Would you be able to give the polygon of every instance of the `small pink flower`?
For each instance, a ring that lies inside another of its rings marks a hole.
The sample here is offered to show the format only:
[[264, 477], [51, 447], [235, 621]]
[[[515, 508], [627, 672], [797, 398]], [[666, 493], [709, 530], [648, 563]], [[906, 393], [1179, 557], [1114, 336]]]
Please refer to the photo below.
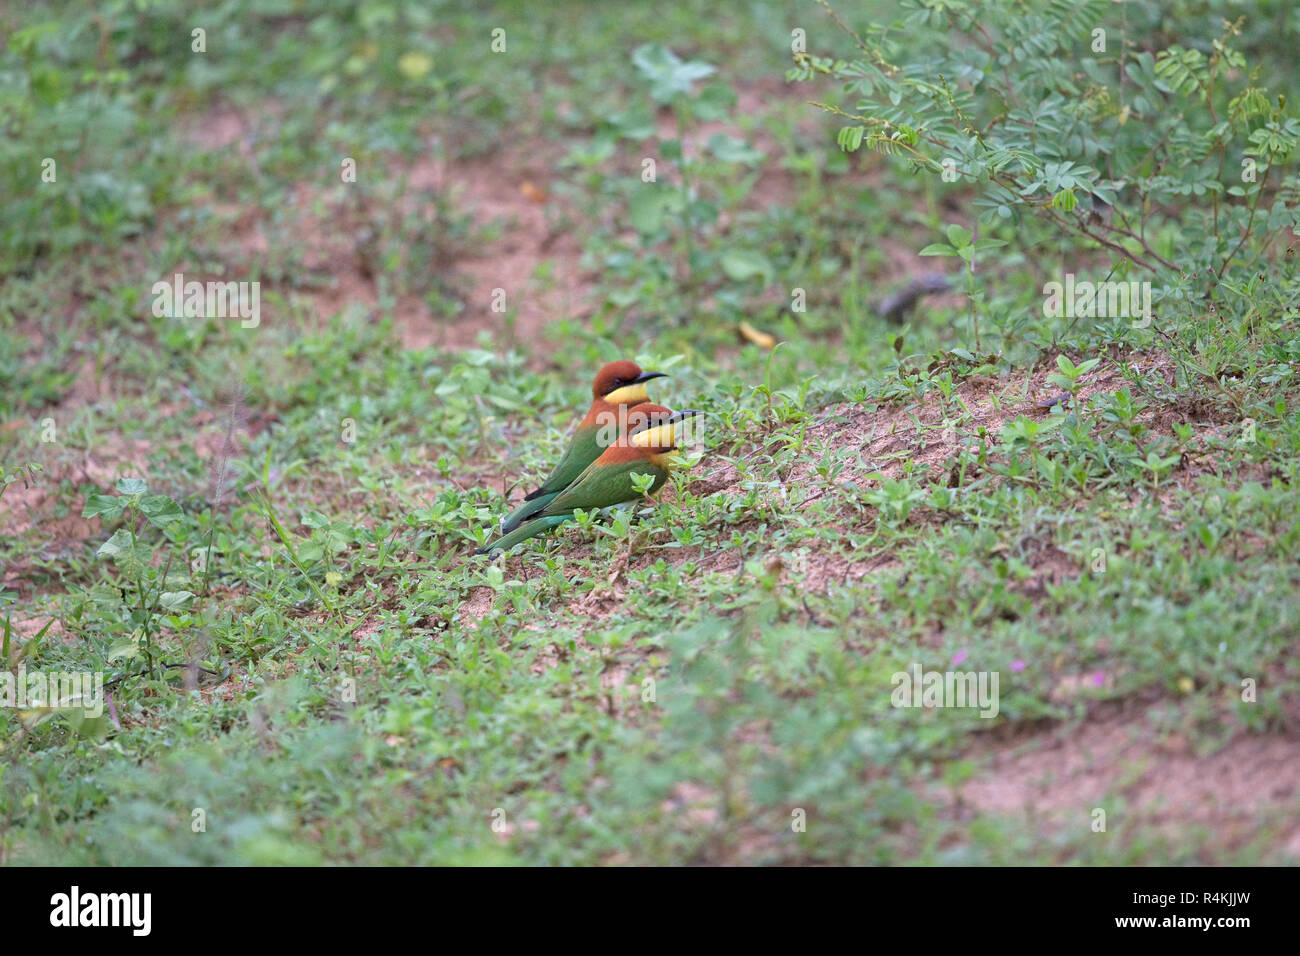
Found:
[[1018, 672], [1023, 671], [1026, 667], [1026, 663], [1022, 660], [1018, 659], [1012, 661], [1010, 664], [1010, 670], [1013, 672]]
[[1098, 671], [1093, 674], [1091, 678], [1094, 685], [1100, 687], [1105, 684], [1106, 676], [1105, 671]]
[[967, 652], [963, 650], [958, 652], [952, 659], [952, 665], [957, 666], [963, 663], [967, 657]]

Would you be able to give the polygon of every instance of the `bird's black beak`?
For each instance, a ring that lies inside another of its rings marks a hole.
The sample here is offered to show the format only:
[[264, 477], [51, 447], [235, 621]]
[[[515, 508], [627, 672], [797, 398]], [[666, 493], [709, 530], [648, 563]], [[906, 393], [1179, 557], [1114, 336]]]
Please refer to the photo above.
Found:
[[651, 428], [677, 424], [705, 413], [697, 410], [682, 410], [673, 412], [669, 415], [656, 419], [643, 421], [630, 430], [629, 434], [634, 435], [645, 431]]
[[697, 410], [681, 410], [675, 412], [662, 423], [667, 424], [674, 424], [685, 421], [704, 414], [704, 412]]
[[667, 373], [652, 371], [646, 371], [630, 381], [628, 384], [634, 384], [643, 383], [655, 378], [662, 377], [667, 377]]

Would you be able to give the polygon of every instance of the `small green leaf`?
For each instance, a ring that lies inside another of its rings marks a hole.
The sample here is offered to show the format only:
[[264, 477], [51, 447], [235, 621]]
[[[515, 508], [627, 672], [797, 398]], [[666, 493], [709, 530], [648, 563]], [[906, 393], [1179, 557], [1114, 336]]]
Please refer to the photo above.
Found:
[[634, 488], [639, 494], [643, 495], [648, 494], [650, 487], [654, 484], [655, 477], [653, 474], [637, 472], [630, 475], [631, 480]]
[[501, 396], [489, 393], [485, 396], [485, 400], [495, 406], [508, 411], [523, 411], [529, 408], [527, 404], [520, 402]]
[[84, 737], [96, 737], [104, 735], [108, 730], [110, 726], [109, 718], [102, 712], [96, 717], [87, 716], [85, 707], [74, 707], [60, 710], [60, 715], [67, 723], [72, 731]]
[[629, 203], [628, 220], [631, 226], [643, 235], [653, 234], [661, 229], [664, 217], [665, 194], [663, 190], [650, 186], [645, 186], [634, 191]]
[[1051, 204], [1051, 208], [1058, 209], [1068, 212], [1073, 210], [1077, 204], [1077, 198], [1072, 188], [1068, 188], [1058, 192], [1052, 197]]
[[148, 495], [141, 499], [139, 507], [151, 523], [157, 526], [161, 526], [182, 518], [182, 513], [180, 507], [173, 499], [164, 495]]
[[131, 550], [131, 533], [125, 529], [118, 529], [108, 540], [103, 543], [97, 551], [97, 557], [116, 557]]
[[756, 277], [762, 278], [764, 285], [771, 283], [775, 270], [769, 259], [761, 253], [753, 250], [727, 249], [720, 256], [719, 263], [724, 273], [735, 282], [743, 282]]
[[714, 73], [716, 68], [708, 64], [695, 61], [685, 62], [663, 44], [643, 44], [633, 52], [632, 61], [640, 73], [650, 81], [652, 98], [661, 103], [669, 102], [680, 94], [689, 93], [693, 83]]
[[860, 148], [866, 130], [862, 126], [842, 127], [837, 134], [837, 143], [844, 152], [853, 152]]
[[720, 160], [727, 162], [753, 165], [760, 162], [764, 159], [764, 154], [742, 139], [719, 133], [710, 137], [706, 144], [709, 151]]
[[329, 523], [329, 519], [320, 512], [312, 510], [303, 511], [301, 521], [307, 527], [315, 529], [328, 527]]
[[137, 478], [122, 478], [117, 481], [116, 488], [119, 493], [126, 496], [144, 495], [147, 490], [147, 484], [143, 479]]
[[111, 662], [118, 660], [128, 660], [137, 656], [139, 652], [139, 631], [112, 644], [109, 650], [107, 660]]
[[89, 518], [99, 516], [107, 520], [113, 520], [120, 517], [124, 509], [124, 502], [121, 497], [93, 494], [88, 497], [82, 513], [82, 518]]
[[159, 597], [159, 604], [162, 609], [168, 611], [180, 611], [186, 603], [196, 595], [186, 589], [181, 591], [166, 591], [161, 593]]

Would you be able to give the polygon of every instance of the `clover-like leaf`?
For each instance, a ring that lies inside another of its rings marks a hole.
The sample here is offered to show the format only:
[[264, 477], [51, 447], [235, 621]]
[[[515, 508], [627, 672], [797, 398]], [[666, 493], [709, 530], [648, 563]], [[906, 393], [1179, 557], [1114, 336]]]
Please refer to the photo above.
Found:
[[649, 473], [641, 473], [637, 472], [630, 475], [631, 480], [634, 488], [639, 494], [644, 495], [648, 494], [651, 487], [654, 484], [655, 476]]
[[644, 44], [633, 51], [632, 62], [636, 67], [651, 83], [651, 95], [657, 102], [666, 103], [683, 93], [689, 93], [693, 82], [715, 73], [715, 68], [708, 64], [696, 61], [684, 61], [662, 44]]

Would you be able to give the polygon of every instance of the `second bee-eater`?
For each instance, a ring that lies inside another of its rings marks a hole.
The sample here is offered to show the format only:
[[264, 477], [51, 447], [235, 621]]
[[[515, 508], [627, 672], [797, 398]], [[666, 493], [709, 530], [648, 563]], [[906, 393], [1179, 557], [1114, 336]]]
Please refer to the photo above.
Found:
[[499, 529], [502, 534], [510, 532], [541, 511], [562, 491], [567, 487], [619, 437], [620, 416], [626, 416], [628, 408], [647, 401], [646, 382], [658, 377], [664, 377], [665, 373], [641, 370], [636, 363], [624, 360], [607, 364], [600, 369], [593, 383], [593, 400], [587, 414], [579, 424], [562, 458], [541, 486], [525, 496], [523, 504], [500, 521]]
[[628, 412], [625, 434], [610, 446], [567, 487], [558, 493], [528, 521], [475, 553], [481, 554], [508, 550], [524, 540], [543, 533], [574, 518], [575, 509], [590, 511], [636, 500], [644, 493], [637, 490], [633, 475], [651, 475], [652, 480], [645, 494], [652, 494], [663, 485], [678, 455], [678, 425], [700, 413], [694, 410], [676, 411], [650, 403], [641, 403]]

